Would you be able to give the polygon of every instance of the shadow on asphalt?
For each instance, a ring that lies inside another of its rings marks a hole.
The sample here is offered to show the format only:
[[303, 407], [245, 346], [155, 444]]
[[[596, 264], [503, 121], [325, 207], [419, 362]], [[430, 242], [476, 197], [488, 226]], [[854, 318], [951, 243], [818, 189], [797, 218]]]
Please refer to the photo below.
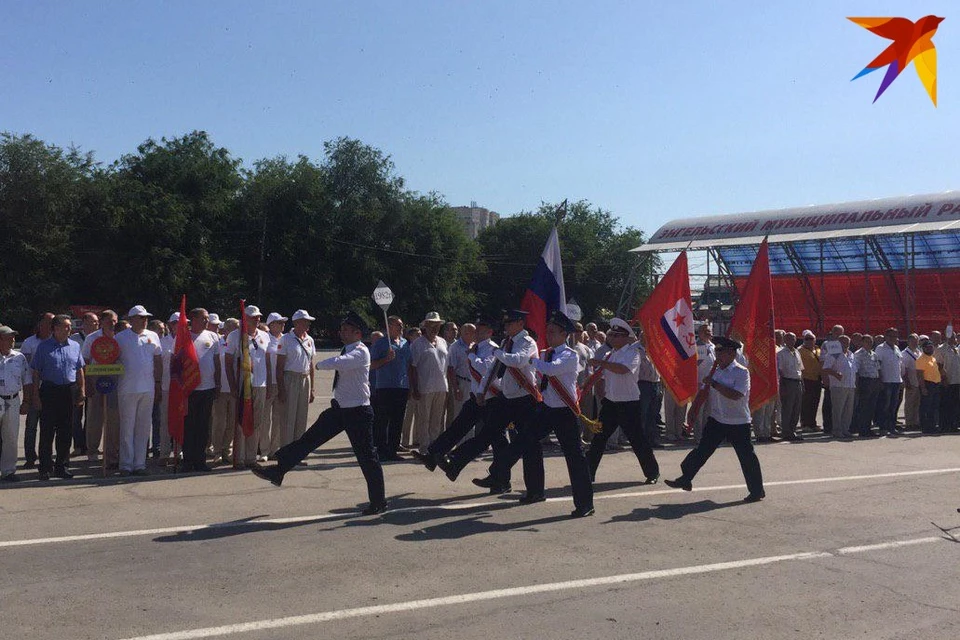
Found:
[[640, 507], [627, 514], [615, 515], [601, 524], [607, 524], [625, 522], [642, 522], [655, 519], [662, 520], [673, 520], [688, 516], [706, 513], [714, 510], [736, 506], [745, 505], [741, 500], [719, 503], [709, 500], [702, 500], [694, 503], [661, 504], [650, 507]]

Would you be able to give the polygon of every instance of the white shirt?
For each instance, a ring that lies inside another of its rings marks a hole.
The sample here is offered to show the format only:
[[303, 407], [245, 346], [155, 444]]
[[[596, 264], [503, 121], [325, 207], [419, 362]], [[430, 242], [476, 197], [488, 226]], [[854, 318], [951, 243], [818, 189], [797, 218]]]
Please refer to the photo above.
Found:
[[371, 360], [369, 350], [360, 340], [345, 346], [343, 354], [320, 361], [316, 365], [317, 370], [337, 370], [336, 386], [333, 390], [334, 399], [343, 409], [370, 405], [370, 393], [369, 376]]
[[[942, 372], [946, 379], [942, 382], [947, 385], [955, 385], [960, 384], [960, 352], [957, 347], [951, 347], [946, 341], [936, 349], [934, 355], [937, 361], [943, 368]], [[913, 366], [916, 366], [914, 361]]]
[[[103, 334], [102, 330], [96, 330], [84, 338], [84, 340], [81, 346], [81, 354], [83, 357], [85, 363], [90, 364], [98, 364], [91, 358], [92, 343], [105, 334]], [[114, 334], [115, 339], [117, 334]]]
[[220, 379], [220, 393], [228, 393], [230, 390], [227, 376], [226, 363], [225, 357], [227, 352], [227, 343], [226, 339], [218, 334], [219, 342], [219, 351], [218, 356], [220, 363], [221, 376]]
[[736, 400], [729, 399], [724, 396], [716, 389], [711, 389], [709, 395], [709, 415], [721, 424], [732, 425], [750, 424], [752, 417], [749, 406], [750, 382], [749, 370], [738, 362], [734, 361], [725, 369], [718, 368], [714, 371], [713, 378], [718, 384], [731, 388], [741, 393], [742, 397]]
[[[270, 345], [270, 338], [268, 332], [258, 329], [253, 337], [247, 336], [249, 352], [252, 364], [252, 387], [258, 388], [265, 387], [267, 383], [267, 356]], [[226, 341], [226, 352], [234, 357], [235, 368], [240, 366], [239, 340], [240, 334], [240, 328], [230, 333]], [[241, 378], [237, 376], [237, 383], [241, 383]]]
[[218, 334], [208, 330], [204, 330], [197, 334], [190, 333], [199, 362], [200, 381], [195, 390], [201, 391], [215, 388], [215, 371], [216, 363], [215, 358], [219, 358], [220, 350], [220, 339]]
[[269, 340], [269, 344], [267, 352], [268, 360], [267, 364], [274, 374], [274, 384], [277, 384], [277, 374], [276, 370], [277, 352], [278, 347], [283, 334], [279, 336], [275, 336], [271, 333], [268, 333]]
[[643, 346], [638, 344], [637, 348], [640, 355], [640, 362], [638, 372], [638, 380], [642, 381], [655, 383], [660, 382], [660, 376], [645, 349]]
[[802, 377], [802, 372], [804, 368], [800, 354], [796, 346], [792, 349], [785, 347], [776, 352], [776, 358], [778, 373], [780, 377], [793, 380], [800, 380]]
[[160, 338], [155, 332], [145, 329], [142, 333], [138, 334], [131, 329], [125, 329], [114, 336], [120, 347], [120, 354], [119, 363], [124, 366], [124, 374], [119, 376], [118, 389], [119, 394], [140, 393], [153, 393], [155, 389], [155, 379], [154, 358], [161, 354]]
[[901, 371], [902, 363], [902, 354], [898, 346], [892, 347], [885, 342], [874, 350], [880, 364], [880, 378], [883, 383], [902, 383]]
[[908, 347], [902, 351], [903, 357], [901, 374], [905, 382], [909, 382], [915, 388], [918, 384], [918, 380], [916, 366], [916, 360], [921, 354], [919, 349], [912, 349]]
[[459, 337], [453, 344], [449, 345], [447, 359], [447, 369], [453, 369], [456, 376], [463, 380], [470, 380], [469, 363], [467, 357], [469, 346]]
[[11, 349], [8, 355], [0, 355], [0, 396], [11, 396], [19, 394], [24, 385], [31, 384], [32, 376], [26, 357], [19, 351]]
[[841, 380], [830, 376], [830, 388], [844, 388], [855, 389], [856, 385], [857, 361], [853, 353], [848, 350], [846, 353], [842, 353], [834, 355], [827, 355], [823, 363], [825, 369], [831, 369], [842, 375]]
[[[486, 375], [490, 369], [490, 366], [495, 360], [492, 352], [499, 347], [493, 340], [488, 339], [477, 343], [476, 353], [468, 352], [467, 358], [471, 368], [479, 374], [479, 378], [471, 374], [471, 391], [475, 396], [479, 396], [484, 386]], [[492, 383], [488, 389], [489, 396], [489, 389], [500, 388]]]
[[615, 350], [606, 361], [624, 365], [629, 369], [629, 373], [621, 374], [613, 373], [607, 369], [603, 369], [604, 391], [604, 397], [608, 400], [618, 402], [638, 401], [640, 397], [638, 385], [638, 378], [641, 356], [639, 343], [632, 343]]
[[416, 371], [417, 383], [417, 390], [420, 394], [442, 392], [446, 392], [448, 388], [446, 373], [447, 368], [448, 348], [447, 342], [441, 337], [437, 336], [435, 346], [425, 336], [421, 335], [410, 345], [411, 365]]
[[315, 354], [315, 346], [313, 340], [307, 333], [301, 341], [292, 330], [281, 337], [276, 347], [277, 356], [286, 356], [284, 371], [293, 372], [303, 374], [308, 374]]
[[697, 345], [697, 365], [698, 383], [702, 383], [704, 379], [708, 376], [716, 359], [715, 352], [715, 346], [712, 342], [702, 343], [698, 340]]
[[879, 363], [875, 352], [864, 347], [854, 353], [857, 364], [857, 374], [859, 377], [877, 379], [879, 375]]
[[[531, 338], [526, 330], [522, 330], [512, 338], [512, 342], [509, 350], [498, 349], [494, 351], [494, 357], [508, 367], [515, 367], [526, 380], [532, 385], [536, 385], [536, 373], [530, 361], [538, 356], [539, 350], [536, 342]], [[505, 370], [501, 382], [502, 397], [509, 399], [515, 399], [529, 394], [520, 384], [511, 372]]]
[[[42, 340], [35, 335], [37, 334], [32, 334], [25, 339], [21, 345], [20, 352], [26, 357], [28, 364], [31, 364], [33, 355], [36, 350], [37, 346]], [[85, 362], [87, 361], [85, 357]]]
[[161, 384], [162, 391], [168, 391], [170, 386], [170, 361], [175, 347], [176, 339], [175, 335], [170, 334], [161, 338], [161, 359], [162, 363]]
[[[577, 353], [567, 345], [562, 345], [553, 349], [551, 359], [547, 361], [549, 350], [544, 354], [544, 359], [534, 359], [532, 363], [535, 370], [541, 374], [555, 378], [566, 391], [570, 398], [576, 401], [577, 397], [577, 377], [579, 369], [579, 358]], [[548, 384], [542, 393], [544, 404], [551, 408], [560, 408], [568, 406], [553, 387], [553, 384]]]

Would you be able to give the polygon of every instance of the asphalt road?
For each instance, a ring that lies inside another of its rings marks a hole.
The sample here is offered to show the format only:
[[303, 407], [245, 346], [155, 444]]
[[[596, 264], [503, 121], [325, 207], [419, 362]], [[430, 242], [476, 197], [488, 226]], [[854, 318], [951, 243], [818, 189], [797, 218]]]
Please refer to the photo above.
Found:
[[[360, 517], [356, 508], [366, 502], [365, 487], [343, 435], [310, 457], [308, 467], [291, 473], [278, 489], [241, 470], [182, 476], [159, 474], [145, 480], [84, 478], [42, 484], [29, 481], [0, 489], [0, 620], [5, 637], [90, 639], [235, 637], [244, 639], [335, 638], [501, 639], [506, 638], [947, 638], [960, 629], [960, 546], [931, 525], [960, 526], [960, 437], [907, 437], [847, 443], [819, 440], [758, 446], [769, 496], [761, 504], [741, 504], [746, 492], [732, 449], [721, 448], [696, 480], [693, 493], [638, 485], [643, 476], [631, 452], [606, 455], [597, 476], [597, 515], [572, 521], [567, 476], [559, 450], [547, 451], [548, 502], [519, 507], [516, 494], [490, 498], [468, 482], [484, 472], [485, 462], [473, 463], [456, 484], [413, 463], [393, 463], [384, 467], [392, 510], [381, 517]], [[665, 478], [676, 476], [685, 448], [657, 452]]]

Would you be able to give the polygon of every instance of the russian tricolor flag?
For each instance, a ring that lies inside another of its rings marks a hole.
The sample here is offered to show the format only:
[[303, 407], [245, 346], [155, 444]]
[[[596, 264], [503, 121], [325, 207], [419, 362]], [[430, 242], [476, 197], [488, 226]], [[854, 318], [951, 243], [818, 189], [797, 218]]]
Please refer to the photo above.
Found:
[[531, 281], [521, 304], [521, 309], [528, 312], [525, 325], [536, 333], [538, 346], [541, 350], [547, 348], [545, 337], [547, 319], [554, 310], [564, 310], [566, 298], [557, 228], [554, 227], [536, 267]]

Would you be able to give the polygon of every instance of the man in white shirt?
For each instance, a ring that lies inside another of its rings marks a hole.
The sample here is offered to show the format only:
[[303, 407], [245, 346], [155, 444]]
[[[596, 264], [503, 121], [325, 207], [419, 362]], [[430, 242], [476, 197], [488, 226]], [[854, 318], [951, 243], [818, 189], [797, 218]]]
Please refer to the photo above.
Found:
[[162, 368], [161, 379], [160, 428], [158, 442], [154, 445], [157, 451], [157, 458], [163, 464], [169, 463], [171, 451], [171, 439], [169, 431], [169, 400], [170, 378], [170, 361], [175, 348], [178, 324], [180, 320], [180, 312], [174, 312], [167, 320], [168, 334], [161, 338], [161, 364]]
[[902, 382], [902, 363], [903, 357], [898, 345], [898, 330], [891, 327], [884, 332], [885, 341], [874, 350], [880, 365], [881, 391], [880, 402], [877, 416], [880, 435], [896, 436], [897, 416], [900, 400], [900, 390]]
[[682, 475], [678, 479], [664, 481], [669, 487], [692, 491], [692, 482], [698, 472], [723, 441], [729, 442], [737, 454], [749, 493], [744, 502], [758, 502], [765, 497], [760, 464], [751, 442], [750, 428], [751, 414], [749, 405], [750, 385], [750, 375], [748, 369], [736, 361], [738, 350], [743, 346], [739, 342], [722, 337], [712, 338], [716, 347], [717, 369], [703, 381], [711, 390], [706, 404], [708, 416], [700, 443], [685, 457], [681, 464]]
[[226, 344], [226, 377], [230, 386], [230, 392], [236, 403], [244, 403], [243, 376], [239, 374], [243, 365], [241, 349], [241, 340], [246, 340], [250, 363], [251, 403], [253, 428], [249, 435], [243, 434], [241, 424], [235, 429], [234, 444], [234, 468], [252, 468], [258, 461], [258, 446], [262, 439], [261, 432], [269, 428], [269, 420], [266, 408], [266, 400], [268, 381], [267, 357], [270, 341], [268, 333], [258, 328], [262, 314], [256, 305], [247, 305], [244, 311], [246, 333], [240, 328], [228, 334]]
[[[698, 388], [703, 385], [704, 381], [713, 369], [713, 365], [716, 360], [715, 351], [715, 346], [712, 341], [712, 326], [708, 323], [703, 323], [697, 330], [697, 366]], [[708, 417], [706, 411], [701, 410], [696, 417], [692, 425], [694, 442], [698, 444], [702, 436], [702, 431]]]
[[199, 385], [189, 394], [187, 413], [184, 422], [183, 462], [181, 469], [188, 472], [193, 471], [208, 472], [212, 469], [206, 463], [206, 453], [211, 424], [212, 407], [221, 384], [221, 368], [219, 356], [220, 342], [218, 333], [207, 330], [209, 315], [205, 308], [193, 308], [189, 314], [191, 336], [198, 360], [200, 377]]
[[960, 425], [960, 348], [958, 348], [958, 338], [956, 333], [950, 333], [946, 340], [935, 350], [935, 357], [940, 369], [942, 378], [940, 396], [940, 433], [948, 433], [957, 432]]
[[458, 338], [449, 345], [446, 370], [449, 390], [448, 397], [446, 419], [446, 427], [448, 427], [460, 412], [464, 404], [468, 400], [471, 386], [471, 381], [467, 356], [470, 349], [476, 337], [476, 325], [469, 323], [464, 323], [460, 328]]
[[[499, 346], [491, 339], [493, 334], [493, 322], [485, 316], [480, 316], [474, 325], [468, 324], [463, 327], [476, 326], [476, 342], [472, 344], [465, 357], [469, 367], [468, 372], [471, 382], [467, 398], [452, 423], [427, 449], [425, 454], [412, 450], [412, 455], [430, 471], [434, 471], [440, 458], [449, 452], [471, 432], [482, 419], [484, 410], [477, 401], [482, 392], [484, 377], [495, 359], [493, 353]], [[507, 445], [506, 438], [494, 440], [493, 445], [495, 451]]]
[[841, 439], [848, 439], [852, 437], [851, 429], [853, 416], [854, 398], [856, 389], [857, 367], [856, 360], [849, 348], [850, 340], [848, 336], [842, 334], [838, 339], [841, 347], [840, 353], [828, 354], [824, 359], [822, 372], [831, 378], [830, 382], [833, 435]]
[[152, 409], [155, 396], [160, 393], [162, 367], [160, 338], [155, 332], [145, 329], [151, 316], [141, 304], [130, 309], [127, 315], [130, 328], [118, 333], [115, 338], [120, 348], [120, 362], [124, 368], [124, 373], [120, 376], [118, 388], [118, 402], [120, 421], [120, 444], [119, 467], [121, 475], [146, 475], [146, 454], [152, 429]]
[[[566, 342], [568, 337], [575, 329], [573, 322], [561, 312], [555, 310], [547, 321], [545, 337], [549, 347], [541, 358], [531, 358], [531, 364], [540, 376], [539, 386], [543, 399], [534, 416], [532, 427], [513, 441], [498, 459], [497, 464], [510, 467], [522, 458], [524, 462], [524, 476], [527, 492], [520, 502], [527, 504], [545, 500], [543, 459], [539, 436], [554, 430], [564, 455], [571, 484], [575, 508], [571, 515], [576, 518], [594, 515], [593, 493], [588, 466], [580, 444], [578, 419], [574, 409], [577, 405], [577, 377], [579, 368], [578, 355]], [[493, 476], [501, 473], [494, 469]]]
[[32, 398], [32, 376], [26, 357], [20, 352], [12, 348], [17, 332], [9, 327], [0, 325], [0, 481], [15, 482], [20, 479], [16, 474], [19, 426], [20, 416], [27, 414], [27, 405], [21, 402], [21, 390], [26, 398]]
[[420, 453], [426, 453], [431, 443], [441, 434], [445, 427], [445, 411], [448, 388], [446, 375], [448, 352], [448, 344], [438, 333], [444, 322], [436, 311], [428, 312], [422, 324], [424, 333], [410, 344], [410, 363], [409, 374], [410, 396], [416, 404], [415, 440], [418, 444]]
[[219, 325], [223, 330], [218, 332], [219, 344], [219, 351], [218, 355], [221, 372], [220, 385], [214, 401], [211, 417], [210, 447], [214, 456], [213, 465], [227, 465], [231, 464], [237, 413], [235, 395], [231, 392], [226, 365], [227, 344], [226, 337], [239, 328], [239, 320], [230, 316]]
[[[802, 432], [798, 429], [803, 395], [803, 373], [804, 367], [801, 356], [796, 346], [796, 336], [792, 331], [784, 334], [784, 347], [776, 353], [776, 359], [779, 377], [781, 408], [781, 424], [783, 437], [787, 440], [796, 441], [803, 439]], [[769, 434], [765, 434], [768, 438], [762, 441], [769, 441]]]
[[278, 348], [288, 318], [276, 312], [271, 312], [266, 319], [269, 332], [268, 362], [267, 410], [269, 414], [269, 428], [266, 433], [261, 431], [261, 439], [259, 447], [261, 454], [261, 463], [271, 456], [282, 446], [285, 418], [285, 407], [278, 391], [278, 374], [277, 364]]
[[283, 446], [301, 437], [305, 433], [308, 405], [314, 401], [314, 376], [313, 359], [315, 355], [315, 343], [308, 333], [311, 323], [315, 320], [306, 310], [300, 309], [292, 314], [293, 329], [282, 337], [276, 347], [277, 355], [276, 369], [277, 379], [277, 393], [285, 408], [284, 431], [279, 445]]
[[606, 359], [595, 358], [589, 362], [594, 367], [603, 371], [603, 398], [600, 413], [602, 428], [592, 439], [587, 457], [592, 480], [595, 481], [596, 473], [605, 450], [607, 441], [618, 427], [625, 434], [637, 458], [645, 477], [643, 484], [656, 484], [660, 475], [659, 466], [650, 443], [642, 430], [640, 392], [638, 384], [641, 355], [634, 331], [627, 322], [619, 318], [613, 318], [606, 336], [613, 349], [612, 355]]
[[369, 370], [371, 361], [369, 351], [362, 341], [366, 325], [356, 313], [350, 311], [341, 321], [339, 334], [344, 346], [340, 355], [318, 362], [315, 367], [320, 370], [335, 370], [332, 407], [323, 411], [302, 437], [277, 451], [275, 466], [254, 468], [253, 473], [277, 486], [281, 485], [285, 474], [303, 461], [307, 455], [345, 430], [366, 481], [370, 503], [362, 512], [363, 516], [384, 513], [387, 507], [382, 469], [373, 440], [373, 413], [370, 402]]
[[[104, 381], [98, 383], [99, 376], [91, 376], [85, 387], [87, 396], [86, 407], [86, 422], [87, 456], [90, 461], [96, 460], [102, 443], [102, 454], [104, 458], [104, 470], [111, 471], [119, 469], [120, 437], [120, 423], [118, 391], [117, 389], [118, 377], [109, 375]], [[115, 329], [119, 316], [112, 310], [107, 309], [99, 313], [99, 329], [86, 336], [80, 351], [87, 365], [98, 364], [92, 353], [93, 344], [102, 336], [115, 339]]]
[[[537, 344], [525, 329], [526, 311], [514, 309], [504, 313], [503, 320], [505, 339], [503, 347], [492, 352], [494, 360], [484, 376], [477, 399], [478, 404], [484, 408], [483, 426], [475, 436], [462, 443], [446, 456], [441, 456], [437, 464], [451, 481], [455, 481], [464, 468], [498, 440], [505, 437], [507, 427], [512, 421], [518, 437], [528, 429], [537, 402], [530, 390], [536, 390], [535, 374], [530, 360], [539, 354]], [[499, 464], [499, 459], [505, 449], [501, 447], [499, 451], [494, 448], [494, 458], [488, 478], [474, 479], [474, 484], [489, 489], [491, 494], [502, 494], [510, 491], [510, 465]], [[534, 470], [525, 463], [524, 474]], [[499, 394], [492, 391], [499, 385]]]
[[[22, 469], [33, 469], [36, 465], [38, 456], [37, 451], [37, 442], [40, 408], [32, 405], [32, 399], [25, 396], [22, 403], [28, 405], [24, 434], [24, 453], [25, 463]], [[40, 314], [35, 333], [27, 337], [21, 345], [20, 351], [31, 366], [33, 353], [35, 352], [37, 345], [51, 337], [54, 314], [48, 312]]]
[[907, 348], [903, 350], [902, 373], [904, 384], [904, 404], [905, 430], [919, 430], [920, 426], [919, 415], [920, 399], [919, 382], [917, 377], [916, 362], [921, 354], [919, 347], [920, 337], [915, 333], [910, 333], [907, 340]]

